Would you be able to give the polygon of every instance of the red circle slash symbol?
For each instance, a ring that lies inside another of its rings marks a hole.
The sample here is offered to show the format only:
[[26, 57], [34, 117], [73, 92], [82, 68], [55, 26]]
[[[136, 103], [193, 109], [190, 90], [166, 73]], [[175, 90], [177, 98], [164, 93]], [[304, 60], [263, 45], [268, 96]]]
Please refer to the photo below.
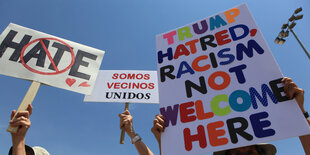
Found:
[[[23, 48], [21, 52], [20, 58], [22, 65], [30, 71], [38, 74], [47, 75], [55, 75], [60, 74], [66, 71], [72, 67], [74, 63], [75, 57], [74, 53], [72, 49], [68, 44], [61, 40], [56, 38], [41, 38], [34, 40], [30, 42], [26, 45]], [[24, 58], [24, 53], [25, 51], [30, 45], [35, 43], [36, 42], [40, 42], [40, 43], [42, 46], [55, 70], [55, 72], [45, 72], [39, 71], [35, 69], [32, 68], [25, 63]], [[69, 48], [70, 49], [71, 57], [71, 63], [65, 68], [59, 71], [50, 53], [47, 48], [43, 42], [43, 40], [54, 40], [59, 42], [63, 44]]]

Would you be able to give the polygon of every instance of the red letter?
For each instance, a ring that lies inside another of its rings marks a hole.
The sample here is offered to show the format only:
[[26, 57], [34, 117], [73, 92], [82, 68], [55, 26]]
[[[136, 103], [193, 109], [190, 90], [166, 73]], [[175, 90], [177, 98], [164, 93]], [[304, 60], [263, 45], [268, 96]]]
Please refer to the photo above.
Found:
[[181, 44], [179, 45], [178, 45], [175, 52], [174, 59], [178, 59], [179, 56], [183, 55], [188, 56], [190, 53], [186, 47], [182, 44]]
[[190, 107], [194, 106], [194, 102], [186, 102], [188, 103], [184, 103], [180, 104], [180, 118], [182, 123], [184, 123], [191, 122], [196, 120], [196, 116], [195, 115], [189, 116], [187, 115], [192, 114], [196, 111], [193, 109], [187, 109]]
[[150, 74], [144, 74], [144, 78], [145, 80], [149, 80], [150, 78]]
[[218, 45], [223, 45], [228, 43], [231, 42], [231, 39], [225, 39], [229, 37], [229, 35], [225, 34], [229, 31], [227, 30], [222, 30], [224, 31], [217, 32], [215, 35]]
[[120, 89], [120, 82], [116, 82], [118, 83], [114, 83], [114, 89]]
[[114, 73], [112, 77], [112, 79], [117, 79], [118, 77], [118, 73]]
[[154, 87], [154, 83], [149, 83], [148, 88], [149, 89], [154, 89], [155, 85]]
[[[125, 82], [121, 84], [121, 88], [124, 89], [126, 89], [128, 87], [128, 83]], [[127, 86], [124, 86], [125, 85]]]
[[195, 141], [199, 141], [199, 144], [201, 148], [205, 148], [207, 145], [205, 131], [203, 126], [201, 125], [200, 124], [197, 128], [197, 132], [199, 132], [195, 135], [191, 135], [190, 130], [189, 128], [186, 128], [183, 130], [184, 138], [185, 149], [188, 151], [191, 151], [192, 149], [192, 142]]
[[127, 79], [135, 79], [135, 74], [128, 73], [128, 75]]
[[112, 84], [110, 85], [109, 81], [107, 84], [109, 89], [111, 89], [113, 87], [114, 83], [110, 83]]

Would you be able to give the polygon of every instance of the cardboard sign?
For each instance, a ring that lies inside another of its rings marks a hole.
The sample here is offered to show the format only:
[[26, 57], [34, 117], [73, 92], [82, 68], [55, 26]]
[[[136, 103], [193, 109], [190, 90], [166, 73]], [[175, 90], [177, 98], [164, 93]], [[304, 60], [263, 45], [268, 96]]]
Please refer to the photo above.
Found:
[[104, 53], [103, 51], [96, 49], [70, 41], [47, 34], [27, 28], [14, 24], [10, 23], [1, 35], [0, 38], [0, 74], [35, 81], [56, 87], [84, 94], [90, 94], [94, 85]]
[[246, 5], [244, 4], [239, 6], [168, 32], [156, 36], [160, 101], [160, 113], [166, 117], [166, 127], [161, 139], [162, 155], [177, 154], [197, 154], [217, 151], [285, 138], [297, 136], [310, 133], [310, 129], [295, 100], [289, 100], [284, 95], [281, 81], [282, 75], [264, 39]]
[[98, 78], [95, 85], [94, 90], [91, 95], [85, 96], [84, 101], [89, 102], [119, 102], [142, 103], [159, 103], [158, 95], [157, 72], [155, 71], [149, 71], [127, 70], [101, 70], [99, 73]]

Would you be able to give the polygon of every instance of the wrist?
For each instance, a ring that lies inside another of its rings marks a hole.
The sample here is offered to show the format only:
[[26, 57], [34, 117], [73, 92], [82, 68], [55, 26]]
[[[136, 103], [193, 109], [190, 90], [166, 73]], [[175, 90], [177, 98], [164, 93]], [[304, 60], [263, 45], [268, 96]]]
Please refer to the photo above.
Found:
[[13, 148], [18, 149], [26, 147], [25, 146], [25, 140], [24, 139], [22, 140], [13, 140], [12, 142]]
[[303, 112], [304, 115], [307, 120], [309, 117], [309, 113], [307, 112]]
[[12, 137], [12, 142], [13, 146], [24, 145], [25, 143], [25, 137], [21, 137], [15, 136], [17, 137], [13, 136]]
[[134, 130], [131, 130], [127, 132], [128, 136], [132, 139], [136, 136], [136, 134]]
[[300, 107], [300, 108], [302, 112], [302, 113], [306, 113], [307, 111], [302, 107]]
[[142, 140], [142, 138], [137, 134], [131, 139], [131, 143], [134, 144], [137, 142]]

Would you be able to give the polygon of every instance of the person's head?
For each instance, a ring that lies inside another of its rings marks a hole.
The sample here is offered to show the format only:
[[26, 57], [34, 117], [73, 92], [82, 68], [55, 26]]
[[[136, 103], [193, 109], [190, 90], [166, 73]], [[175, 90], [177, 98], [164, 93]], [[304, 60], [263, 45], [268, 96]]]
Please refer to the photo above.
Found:
[[[31, 147], [27, 145], [25, 145], [25, 147], [26, 155], [50, 155], [48, 151], [43, 148], [38, 146], [32, 147]], [[12, 155], [12, 147], [9, 152], [9, 155]]]
[[254, 145], [248, 146], [232, 149], [216, 152], [213, 153], [213, 155], [275, 155], [277, 151], [274, 145], [270, 144], [258, 144]]

